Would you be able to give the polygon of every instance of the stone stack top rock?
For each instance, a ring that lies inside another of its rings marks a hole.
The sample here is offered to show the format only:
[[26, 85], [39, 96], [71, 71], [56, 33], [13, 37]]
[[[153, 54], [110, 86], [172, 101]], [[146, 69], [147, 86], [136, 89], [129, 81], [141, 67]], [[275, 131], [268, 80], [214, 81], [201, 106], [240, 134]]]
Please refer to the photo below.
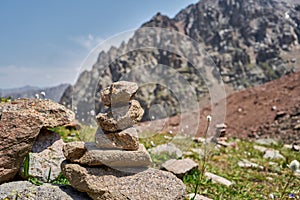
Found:
[[102, 90], [101, 95], [101, 99], [104, 105], [110, 107], [117, 107], [120, 105], [126, 104], [130, 101], [137, 91], [138, 90], [138, 86], [137, 84], [133, 82], [124, 81], [121, 81], [113, 83], [110, 86]]

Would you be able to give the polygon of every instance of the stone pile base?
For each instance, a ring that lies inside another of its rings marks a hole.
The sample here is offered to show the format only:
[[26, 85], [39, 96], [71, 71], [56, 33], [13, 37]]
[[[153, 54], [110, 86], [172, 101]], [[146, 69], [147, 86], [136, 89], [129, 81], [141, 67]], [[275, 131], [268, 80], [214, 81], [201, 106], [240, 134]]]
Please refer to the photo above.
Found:
[[93, 200], [142, 200], [146, 199], [161, 200], [177, 200], [184, 199], [186, 192], [185, 186], [180, 179], [179, 179], [174, 175], [168, 172], [163, 171], [150, 168], [135, 168], [137, 173], [128, 172], [128, 170], [122, 171], [105, 166], [93, 167], [86, 167], [66, 161], [62, 163], [62, 169], [63, 173], [70, 182], [73, 187], [79, 191], [87, 193]]

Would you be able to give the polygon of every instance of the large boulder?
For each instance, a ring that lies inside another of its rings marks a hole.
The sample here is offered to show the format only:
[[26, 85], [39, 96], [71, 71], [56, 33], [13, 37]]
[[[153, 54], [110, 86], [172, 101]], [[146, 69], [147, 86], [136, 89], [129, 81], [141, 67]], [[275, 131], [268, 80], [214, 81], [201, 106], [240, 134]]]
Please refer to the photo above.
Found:
[[69, 186], [59, 186], [48, 184], [43, 184], [42, 186], [38, 186], [34, 185], [27, 181], [19, 181], [15, 182], [5, 183], [1, 185], [0, 186], [0, 199], [8, 200], [12, 199], [25, 200], [34, 200], [38, 199], [47, 200], [90, 200], [90, 198], [84, 193], [82, 193], [76, 190]]
[[7, 181], [13, 178], [19, 170], [20, 166], [23, 161], [26, 154], [30, 152], [37, 136], [42, 128], [48, 128], [65, 125], [71, 122], [74, 118], [74, 113], [63, 106], [50, 100], [30, 99], [20, 99], [6, 103], [0, 103], [0, 175], [0, 183]]
[[93, 200], [125, 200], [129, 199], [134, 200], [146, 199], [175, 200], [184, 199], [186, 192], [186, 188], [182, 181], [172, 174], [167, 172], [150, 168], [136, 173], [131, 173], [119, 171], [105, 166], [99, 168], [83, 167], [77, 164], [71, 164], [63, 161], [62, 167], [62, 171], [73, 187], [82, 192], [86, 192]]

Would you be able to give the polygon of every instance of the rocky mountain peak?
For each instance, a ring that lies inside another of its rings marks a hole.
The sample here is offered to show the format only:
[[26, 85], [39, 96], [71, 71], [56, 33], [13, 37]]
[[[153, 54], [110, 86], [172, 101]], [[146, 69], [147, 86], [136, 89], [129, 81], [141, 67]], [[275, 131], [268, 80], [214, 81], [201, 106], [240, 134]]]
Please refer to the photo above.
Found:
[[[261, 84], [280, 77], [297, 69], [299, 65], [300, 37], [300, 0], [202, 0], [197, 3], [193, 4], [182, 10], [173, 19], [158, 12], [152, 19], [145, 23], [140, 27], [158, 27], [171, 32], [164, 35], [143, 30], [137, 31], [128, 42], [124, 43], [118, 48], [113, 47], [107, 52], [101, 52], [91, 71], [84, 72], [79, 78], [74, 87], [73, 96], [76, 96], [76, 104], [95, 103], [96, 113], [100, 111], [102, 107], [100, 101], [93, 99], [99, 99], [99, 93], [101, 89], [125, 76], [130, 76], [132, 81], [142, 80], [146, 69], [162, 75], [156, 66], [160, 64], [172, 67], [190, 83], [196, 92], [198, 98], [208, 92], [203, 80], [198, 79], [192, 66], [182, 55], [193, 55], [197, 52], [181, 39], [174, 37], [173, 30], [186, 35], [198, 42], [212, 59], [215, 64], [215, 71], [220, 74], [225, 84], [235, 89], [241, 89], [251, 86]], [[156, 84], [145, 89], [141, 89], [136, 96], [145, 110], [145, 116], [149, 114], [149, 108], [154, 104], [160, 104], [166, 109], [169, 116], [181, 111], [177, 107], [179, 103], [166, 88]], [[159, 45], [166, 48], [171, 47], [180, 53], [174, 53], [159, 49], [151, 50], [138, 48], [146, 44], [152, 46]], [[141, 71], [139, 76], [128, 75], [136, 66], [144, 66], [145, 69]], [[66, 103], [68, 98], [69, 89], [63, 98]], [[192, 57], [193, 63], [199, 63], [196, 57]], [[96, 93], [92, 88], [97, 86]], [[115, 59], [118, 54], [123, 55]], [[107, 62], [111, 64], [107, 68]], [[139, 49], [134, 51], [130, 49]]]
[[174, 20], [170, 19], [168, 16], [164, 15], [162, 15], [159, 11], [150, 21], [143, 24], [142, 27], [157, 27], [169, 29], [178, 31], [178, 29], [176, 25]]

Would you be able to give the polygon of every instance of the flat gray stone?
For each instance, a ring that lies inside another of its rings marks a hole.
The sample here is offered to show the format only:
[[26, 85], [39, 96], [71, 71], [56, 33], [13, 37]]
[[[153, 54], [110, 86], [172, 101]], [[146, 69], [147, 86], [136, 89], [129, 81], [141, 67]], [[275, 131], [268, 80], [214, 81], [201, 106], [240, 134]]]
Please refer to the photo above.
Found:
[[263, 169], [263, 166], [261, 166], [255, 163], [249, 161], [245, 159], [242, 159], [244, 160], [238, 162], [239, 167], [246, 168], [254, 168]]
[[101, 128], [98, 128], [98, 129], [95, 135], [95, 141], [96, 145], [98, 148], [107, 149], [114, 149], [133, 150], [138, 150], [139, 146], [138, 136], [137, 131], [133, 128], [129, 128], [124, 130], [120, 132], [112, 133], [104, 133]]
[[[112, 167], [144, 167], [149, 166], [152, 162], [151, 158], [149, 154], [143, 145], [139, 144], [139, 149], [136, 151], [130, 151], [110, 149], [99, 149], [95, 143], [86, 143], [80, 144], [77, 142], [72, 142], [65, 146], [64, 147], [64, 154], [66, 159], [74, 163], [78, 163], [83, 165], [94, 166], [99, 166], [104, 165]], [[83, 145], [85, 151], [82, 155]], [[71, 151], [68, 149], [72, 149], [73, 151], [72, 153], [68, 153]], [[81, 153], [76, 153], [77, 150]]]
[[117, 170], [105, 166], [96, 168], [84, 167], [77, 164], [72, 164], [65, 162], [62, 165], [62, 171], [73, 187], [80, 191], [85, 192], [93, 199], [120, 200], [139, 200], [143, 199], [164, 200], [183, 200], [186, 195], [186, 188], [180, 179], [171, 173], [150, 168], [142, 170], [137, 173], [130, 173]]
[[259, 139], [254, 142], [261, 145], [271, 146], [269, 145], [278, 145], [278, 141], [277, 141], [273, 139]]
[[169, 160], [162, 164], [162, 169], [164, 169], [170, 172], [171, 172], [177, 176], [177, 177], [182, 178], [183, 178], [183, 176], [194, 169], [196, 169], [198, 166], [198, 164], [192, 160], [188, 158], [186, 159], [179, 160], [173, 159]]
[[171, 143], [167, 143], [165, 144], [159, 145], [153, 148], [147, 150], [151, 153], [149, 154], [155, 155], [166, 154], [171, 158], [181, 158], [183, 154], [181, 150], [177, 147], [176, 146], [175, 144]]
[[227, 179], [222, 177], [209, 172], [205, 172], [205, 176], [209, 179], [211, 179], [213, 182], [222, 184], [227, 186], [231, 186], [233, 183]]
[[284, 159], [286, 158], [282, 155], [280, 153], [278, 150], [270, 149], [268, 149], [265, 153], [263, 157], [263, 158], [268, 159]]
[[263, 153], [265, 153], [268, 149], [268, 148], [261, 146], [255, 145], [253, 148]]
[[290, 145], [286, 144], [282, 147], [295, 151], [300, 151], [300, 145], [293, 145], [295, 144]]
[[40, 186], [38, 186], [34, 185], [27, 181], [18, 181], [14, 182], [11, 182], [0, 185], [0, 199], [6, 200], [11, 200], [15, 199], [22, 200], [74, 200], [90, 200], [91, 198], [87, 195], [84, 193], [78, 191], [68, 186], [59, 186], [48, 184], [44, 184]]

